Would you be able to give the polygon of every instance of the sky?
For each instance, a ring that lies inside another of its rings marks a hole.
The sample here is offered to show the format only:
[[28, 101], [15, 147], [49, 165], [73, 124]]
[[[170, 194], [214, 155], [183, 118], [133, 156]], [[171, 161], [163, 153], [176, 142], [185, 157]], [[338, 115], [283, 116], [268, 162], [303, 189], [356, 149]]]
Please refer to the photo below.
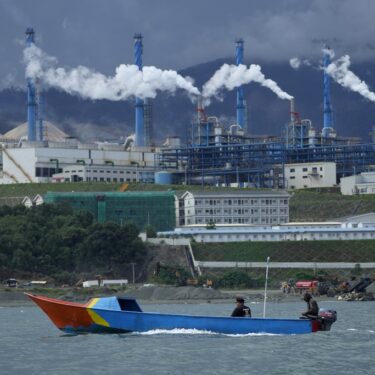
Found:
[[220, 58], [234, 56], [234, 40], [241, 36], [245, 42], [245, 61], [287, 62], [294, 56], [316, 60], [320, 58], [322, 45], [326, 43], [333, 47], [337, 55], [349, 54], [353, 62], [371, 62], [375, 57], [375, 0], [187, 0], [18, 0], [0, 0], [0, 88], [12, 85], [21, 85], [24, 81], [24, 66], [22, 60], [22, 53], [24, 46], [24, 30], [30, 26], [36, 30], [36, 44], [49, 55], [55, 56], [63, 67], [73, 67], [83, 65], [107, 75], [114, 74], [115, 67], [122, 63], [133, 63], [133, 33], [142, 33], [144, 37], [143, 65], [153, 65], [160, 68], [177, 70]]

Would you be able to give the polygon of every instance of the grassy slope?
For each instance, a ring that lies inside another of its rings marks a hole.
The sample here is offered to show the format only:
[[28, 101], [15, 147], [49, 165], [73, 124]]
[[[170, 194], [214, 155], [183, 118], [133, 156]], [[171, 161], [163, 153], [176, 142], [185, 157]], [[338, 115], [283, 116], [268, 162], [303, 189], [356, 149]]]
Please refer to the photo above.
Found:
[[269, 255], [274, 262], [282, 262], [282, 261], [295, 262], [375, 262], [375, 240], [366, 240], [344, 241], [335, 240], [335, 241], [291, 241], [275, 242], [244, 242], [224, 243], [208, 244], [194, 243], [193, 246], [194, 255], [197, 260], [216, 261], [230, 261], [263, 262]]
[[317, 190], [303, 190], [292, 192], [293, 195], [290, 201], [290, 221], [323, 221], [340, 217], [356, 215], [369, 212], [375, 212], [375, 195], [347, 196], [342, 196], [338, 190], [323, 189]]

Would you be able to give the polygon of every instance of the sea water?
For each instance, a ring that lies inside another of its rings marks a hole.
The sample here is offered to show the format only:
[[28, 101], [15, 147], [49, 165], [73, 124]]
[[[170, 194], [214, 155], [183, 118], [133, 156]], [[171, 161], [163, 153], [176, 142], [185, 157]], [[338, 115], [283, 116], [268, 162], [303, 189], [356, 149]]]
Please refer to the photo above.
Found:
[[[333, 326], [331, 331], [300, 335], [274, 335], [264, 334], [226, 335], [194, 330], [157, 330], [144, 333], [118, 334], [105, 334], [65, 335], [54, 326], [39, 308], [30, 305], [23, 307], [0, 307], [0, 374], [32, 375], [51, 374], [85, 374], [89, 375], [126, 374], [263, 374], [295, 375], [352, 374], [375, 374], [375, 302], [340, 302], [333, 300], [320, 303], [320, 307], [335, 309], [338, 313], [338, 320]], [[142, 306], [145, 311], [150, 311], [204, 315], [230, 315], [234, 305], [225, 303], [180, 304], [147, 304]], [[303, 302], [267, 303], [267, 317], [296, 317], [306, 308]], [[254, 316], [261, 317], [263, 312], [263, 303], [250, 304]]]

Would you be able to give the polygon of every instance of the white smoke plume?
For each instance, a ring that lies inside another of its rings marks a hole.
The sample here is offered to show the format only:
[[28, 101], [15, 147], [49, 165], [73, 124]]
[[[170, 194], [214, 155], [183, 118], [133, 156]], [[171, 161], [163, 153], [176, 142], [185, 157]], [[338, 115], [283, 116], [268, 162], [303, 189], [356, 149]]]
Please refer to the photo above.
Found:
[[299, 69], [299, 68], [301, 65], [301, 61], [298, 57], [294, 57], [289, 60], [290, 66], [294, 69]]
[[334, 59], [335, 55], [335, 53], [333, 49], [326, 47], [325, 46], [322, 50], [323, 54], [325, 54], [329, 55], [329, 56], [331, 60]]
[[289, 61], [290, 66], [294, 69], [297, 70], [302, 66], [310, 66], [312, 65], [310, 61], [307, 59], [303, 59], [303, 60], [297, 57], [294, 57], [289, 60]]
[[326, 72], [338, 83], [342, 86], [351, 90], [358, 93], [369, 100], [375, 102], [375, 93], [370, 90], [367, 84], [352, 72], [349, 68], [351, 64], [350, 57], [351, 56], [345, 55], [328, 65]]
[[138, 97], [143, 99], [156, 97], [158, 91], [165, 91], [173, 94], [179, 89], [185, 90], [190, 96], [196, 96], [200, 94], [199, 90], [194, 86], [193, 81], [190, 77], [184, 77], [172, 70], [163, 70], [150, 66], [145, 66], [141, 72], [136, 65], [128, 65], [122, 64], [117, 67], [114, 75], [108, 77], [83, 66], [68, 70], [60, 67], [56, 67], [57, 61], [55, 58], [49, 56], [33, 44], [24, 50], [24, 60], [26, 64], [26, 77], [35, 79], [39, 78], [45, 87], [54, 87], [68, 93], [77, 95], [94, 100], [105, 99], [115, 101], [126, 100], [132, 97]]
[[268, 88], [276, 94], [281, 99], [291, 100], [293, 97], [281, 89], [275, 81], [266, 78], [262, 72], [259, 65], [252, 64], [248, 67], [245, 65], [234, 65], [224, 64], [214, 74], [203, 86], [202, 95], [205, 98], [206, 104], [209, 104], [209, 98], [214, 97], [218, 98], [220, 91], [224, 88], [230, 90], [251, 82], [256, 82], [263, 86]]

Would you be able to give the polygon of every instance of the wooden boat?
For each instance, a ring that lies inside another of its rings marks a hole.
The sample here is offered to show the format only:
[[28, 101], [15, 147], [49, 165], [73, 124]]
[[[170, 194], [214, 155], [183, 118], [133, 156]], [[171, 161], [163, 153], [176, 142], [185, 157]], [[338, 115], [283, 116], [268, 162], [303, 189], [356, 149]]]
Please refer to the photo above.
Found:
[[143, 312], [135, 299], [130, 298], [114, 297], [94, 298], [84, 304], [70, 302], [26, 293], [48, 316], [60, 330], [70, 333], [90, 332], [95, 333], [111, 333], [144, 332], [159, 329], [163, 330], [182, 329], [193, 329], [225, 334], [239, 334], [258, 333], [281, 334], [304, 334], [324, 330], [329, 330], [331, 325], [336, 318], [330, 323], [328, 314], [325, 318], [315, 320], [301, 319], [248, 318], [212, 316], [200, 316], [154, 313]]

